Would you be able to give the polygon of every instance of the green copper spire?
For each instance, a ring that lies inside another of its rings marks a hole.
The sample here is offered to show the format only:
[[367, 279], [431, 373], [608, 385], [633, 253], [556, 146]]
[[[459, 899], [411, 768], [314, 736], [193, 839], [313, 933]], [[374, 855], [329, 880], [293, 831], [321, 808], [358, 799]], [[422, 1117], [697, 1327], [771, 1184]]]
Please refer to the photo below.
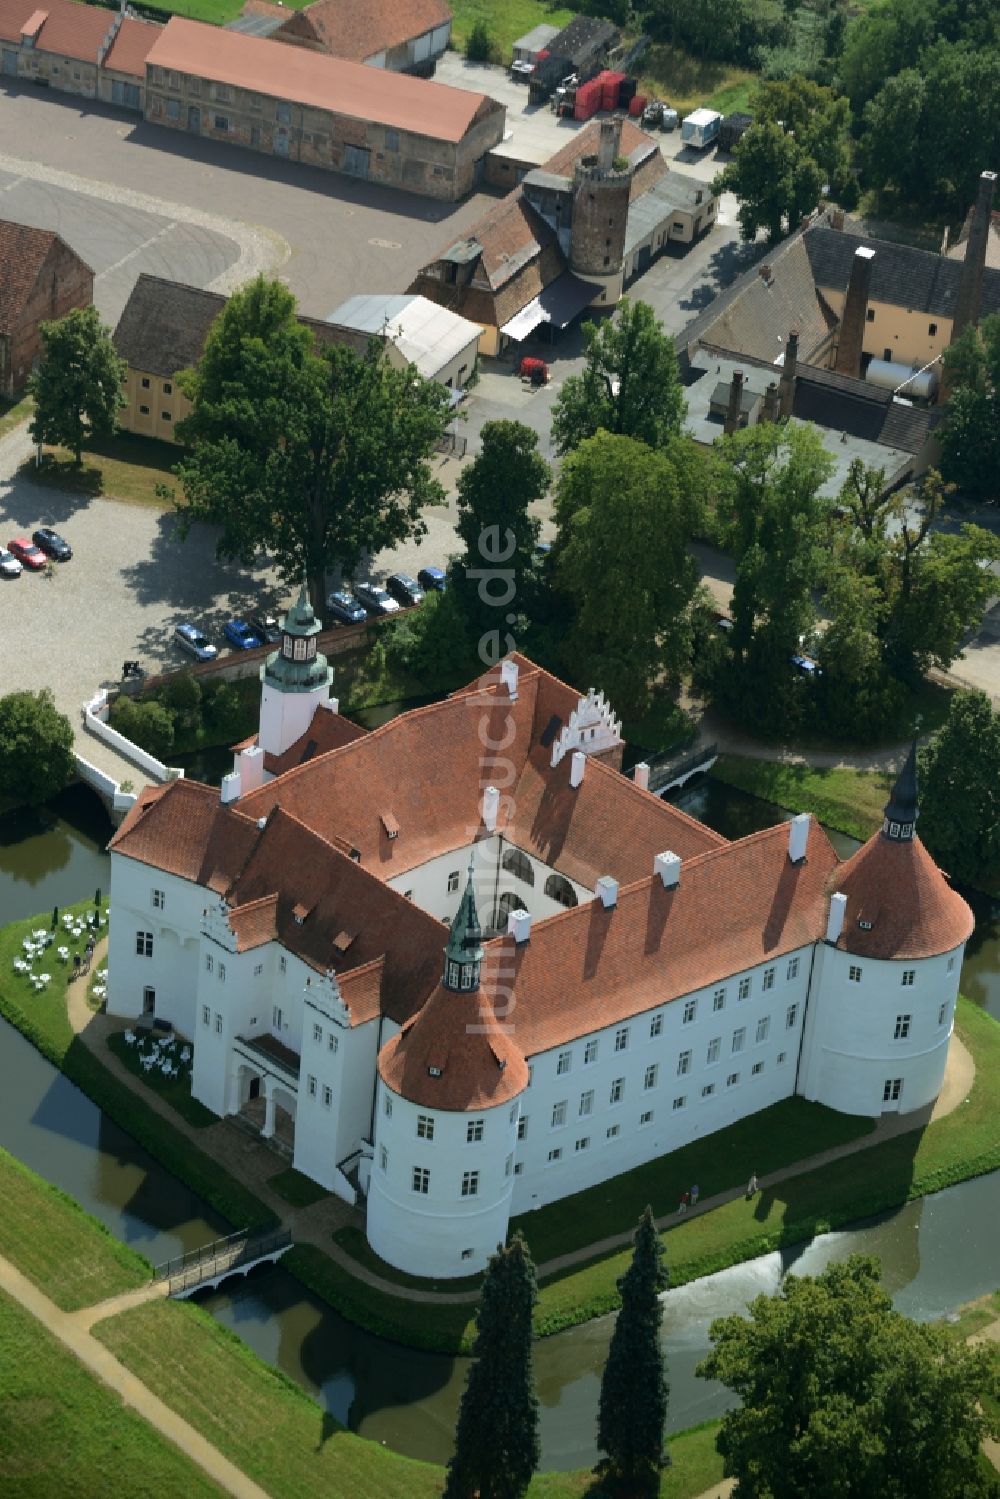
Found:
[[470, 990], [478, 988], [483, 954], [482, 935], [475, 898], [473, 877], [474, 863], [470, 860], [467, 884], [457, 912], [451, 924], [449, 940], [445, 949], [444, 987], [453, 990]]
[[316, 637], [322, 630], [322, 624], [316, 617], [309, 599], [305, 581], [303, 581], [297, 600], [288, 611], [282, 624], [282, 639], [280, 649], [268, 656], [261, 670], [261, 680], [288, 692], [310, 692], [325, 684], [330, 686], [333, 675], [325, 656], [317, 651]]

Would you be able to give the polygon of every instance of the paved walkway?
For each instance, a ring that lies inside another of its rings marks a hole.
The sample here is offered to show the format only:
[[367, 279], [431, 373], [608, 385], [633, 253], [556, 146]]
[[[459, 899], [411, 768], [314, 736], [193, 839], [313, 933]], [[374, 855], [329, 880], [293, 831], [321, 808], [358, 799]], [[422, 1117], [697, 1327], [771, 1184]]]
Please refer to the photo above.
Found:
[[227, 1493], [238, 1499], [268, 1499], [267, 1492], [239, 1470], [187, 1422], [160, 1400], [147, 1386], [128, 1370], [92, 1335], [87, 1317], [94, 1309], [73, 1313], [64, 1312], [6, 1259], [0, 1256], [0, 1287], [29, 1312], [94, 1375], [179, 1449]]
[[[272, 1147], [228, 1118], [201, 1129], [192, 1127], [107, 1048], [107, 1037], [123, 1028], [122, 1018], [94, 1012], [88, 1007], [83, 980], [68, 985], [68, 1014], [74, 1032], [115, 1077], [271, 1208], [296, 1241], [314, 1244], [363, 1283], [389, 1296], [435, 1305], [471, 1303], [478, 1299], [477, 1291], [445, 1292], [419, 1289], [382, 1278], [354, 1259], [333, 1241], [332, 1234], [348, 1224], [363, 1229], [363, 1214], [332, 1194], [312, 1206], [295, 1208], [271, 1188], [270, 1179], [288, 1164]], [[974, 1061], [957, 1034], [953, 1034], [942, 1088], [934, 1107], [903, 1115], [884, 1115], [870, 1134], [758, 1178], [760, 1187], [765, 1192], [779, 1183], [911, 1131], [923, 1129], [927, 1124], [951, 1112], [967, 1097], [975, 1078]], [[540, 1280], [628, 1246], [632, 1241], [632, 1230], [603, 1239], [538, 1265]], [[739, 1187], [702, 1199], [686, 1216], [696, 1216], [743, 1196], [743, 1188]], [[656, 1219], [659, 1229], [672, 1227], [679, 1221], [675, 1210]], [[107, 945], [104, 938], [95, 952], [94, 968], [103, 963]]]

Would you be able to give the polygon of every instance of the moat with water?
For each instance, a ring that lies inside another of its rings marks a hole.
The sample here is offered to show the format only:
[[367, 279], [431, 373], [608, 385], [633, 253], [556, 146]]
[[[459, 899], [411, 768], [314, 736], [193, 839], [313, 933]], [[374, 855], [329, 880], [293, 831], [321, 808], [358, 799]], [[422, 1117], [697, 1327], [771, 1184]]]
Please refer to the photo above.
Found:
[[[669, 1428], [675, 1431], [722, 1413], [730, 1398], [722, 1387], [696, 1378], [693, 1370], [708, 1348], [708, 1327], [714, 1317], [739, 1310], [757, 1293], [775, 1291], [785, 1270], [812, 1273], [854, 1251], [876, 1252], [882, 1259], [884, 1279], [900, 1310], [919, 1319], [933, 1319], [1000, 1285], [1000, 1258], [989, 1223], [1000, 1223], [1000, 1173], [993, 1173], [908, 1205], [896, 1213], [763, 1257], [665, 1294], [664, 1335], [671, 1385]], [[416, 1457], [442, 1462], [448, 1456], [467, 1361], [404, 1349], [352, 1326], [279, 1268], [260, 1271], [200, 1299], [203, 1306], [265, 1359], [283, 1369], [339, 1420], [364, 1436]], [[228, 1227], [206, 1204], [156, 1163], [5, 1022], [0, 1021], [0, 1144], [73, 1197], [120, 1238], [155, 1263], [226, 1232]], [[111, 830], [96, 797], [76, 786], [46, 809], [0, 817], [0, 923], [26, 917], [107, 889], [110, 863], [103, 849]], [[542, 1467], [569, 1468], [592, 1464], [599, 1383], [612, 1321], [607, 1317], [536, 1344], [536, 1374], [542, 1413]], [[676, 799], [684, 809], [732, 838], [772, 824], [786, 815], [778, 807], [703, 779], [692, 784]], [[966, 891], [978, 923], [967, 950], [962, 991], [1000, 1019], [1000, 902]], [[832, 834], [839, 853], [848, 854], [855, 842]]]

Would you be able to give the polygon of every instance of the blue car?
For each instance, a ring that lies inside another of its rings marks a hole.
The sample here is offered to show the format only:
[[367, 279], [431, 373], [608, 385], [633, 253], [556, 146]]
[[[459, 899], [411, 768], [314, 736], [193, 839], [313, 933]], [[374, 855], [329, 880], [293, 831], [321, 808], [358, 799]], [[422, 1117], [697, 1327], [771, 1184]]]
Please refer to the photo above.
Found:
[[246, 621], [239, 619], [234, 619], [227, 622], [223, 628], [223, 633], [228, 642], [236, 649], [248, 650], [263, 646], [265, 642], [251, 627]]
[[418, 582], [426, 592], [445, 592], [447, 585], [447, 578], [444, 570], [436, 566], [428, 566], [421, 569], [417, 575]]
[[218, 653], [217, 648], [202, 631], [188, 621], [177, 625], [174, 631], [174, 639], [183, 650], [199, 661], [209, 661], [215, 659]]
[[815, 660], [800, 653], [793, 653], [789, 659], [791, 664], [799, 671], [808, 676], [815, 676], [822, 675], [822, 670]]
[[367, 611], [355, 596], [345, 589], [331, 592], [327, 601], [327, 610], [330, 622], [340, 624], [355, 624], [365, 622], [368, 617]]

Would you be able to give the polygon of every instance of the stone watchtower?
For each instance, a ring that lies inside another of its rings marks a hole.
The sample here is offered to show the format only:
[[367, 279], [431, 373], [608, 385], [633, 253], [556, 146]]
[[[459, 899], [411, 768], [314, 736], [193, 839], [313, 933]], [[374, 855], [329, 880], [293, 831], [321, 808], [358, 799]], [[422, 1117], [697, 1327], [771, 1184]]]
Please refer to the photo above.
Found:
[[574, 174], [570, 268], [580, 279], [600, 286], [591, 305], [613, 307], [622, 295], [625, 241], [633, 168], [620, 156], [622, 117], [600, 121], [600, 137], [597, 155], [584, 157], [576, 165]]

